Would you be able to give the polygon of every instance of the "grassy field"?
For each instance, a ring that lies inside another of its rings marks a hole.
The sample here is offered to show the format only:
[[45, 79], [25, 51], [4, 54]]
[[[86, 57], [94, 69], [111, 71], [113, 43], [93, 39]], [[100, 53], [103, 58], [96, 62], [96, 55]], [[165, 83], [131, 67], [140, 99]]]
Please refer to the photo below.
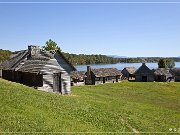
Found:
[[178, 131], [171, 131], [180, 133], [180, 83], [147, 83], [127, 82], [123, 82], [111, 84], [106, 84], [94, 86], [86, 86], [72, 87], [72, 95], [68, 96], [63, 96], [56, 94], [35, 90], [20, 84], [14, 83], [0, 79], [0, 132], [133, 132], [137, 133], [142, 132], [169, 132], [169, 129], [176, 130]]

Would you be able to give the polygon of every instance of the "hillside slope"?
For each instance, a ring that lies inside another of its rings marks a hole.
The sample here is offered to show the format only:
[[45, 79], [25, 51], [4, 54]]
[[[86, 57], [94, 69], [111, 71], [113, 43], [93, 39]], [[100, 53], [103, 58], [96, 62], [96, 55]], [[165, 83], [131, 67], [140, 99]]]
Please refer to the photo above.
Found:
[[0, 131], [3, 132], [169, 132], [169, 128], [178, 129], [180, 126], [180, 83], [138, 83], [124, 82], [112, 84], [108, 84], [93, 86], [88, 86], [72, 87], [72, 95], [68, 96], [63, 96], [56, 94], [35, 90], [20, 84], [14, 83], [0, 79]]

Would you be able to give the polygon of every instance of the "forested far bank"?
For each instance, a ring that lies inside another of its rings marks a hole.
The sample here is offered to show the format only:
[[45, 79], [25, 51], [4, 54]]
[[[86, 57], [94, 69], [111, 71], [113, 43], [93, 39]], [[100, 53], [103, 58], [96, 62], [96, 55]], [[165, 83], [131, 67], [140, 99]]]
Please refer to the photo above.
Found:
[[[64, 53], [63, 51], [64, 56], [72, 63], [75, 65], [93, 64], [107, 64], [124, 63], [144, 63], [142, 62], [151, 63], [158, 63], [159, 61], [162, 57], [145, 57], [129, 58], [115, 58], [104, 55], [88, 55], [82, 54], [76, 55], [78, 54], [74, 54]], [[180, 62], [180, 57], [167, 57], [167, 59], [171, 59], [175, 62]]]
[[63, 51], [63, 54], [72, 64], [76, 65], [91, 64], [114, 64], [119, 62], [119, 59], [117, 58], [107, 57], [109, 56], [103, 55], [88, 55], [82, 54], [76, 55], [78, 54], [74, 54], [64, 53]]
[[[107, 64], [124, 63], [140, 63], [144, 62], [151, 63], [156, 63], [162, 58], [158, 57], [145, 57], [129, 58], [115, 58], [108, 56], [99, 54], [97, 55], [91, 54], [93, 55], [79, 54], [72, 54], [64, 52], [62, 52], [63, 54], [66, 58], [68, 60], [74, 65], [78, 65], [91, 64]], [[10, 55], [18, 52], [12, 52], [8, 50], [4, 50], [0, 49], [0, 62], [2, 62], [8, 59]], [[173, 59], [176, 62], [180, 62], [180, 57], [172, 57], [169, 59]]]
[[12, 52], [8, 50], [4, 50], [0, 49], [0, 63], [3, 61], [7, 60], [12, 53]]

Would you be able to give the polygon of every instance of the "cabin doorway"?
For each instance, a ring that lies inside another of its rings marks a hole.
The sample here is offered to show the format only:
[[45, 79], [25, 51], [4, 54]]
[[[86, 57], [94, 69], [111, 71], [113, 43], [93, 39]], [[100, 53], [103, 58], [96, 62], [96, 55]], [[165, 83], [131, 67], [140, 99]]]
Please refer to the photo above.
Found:
[[142, 82], [147, 82], [147, 76], [142, 76]]
[[62, 93], [62, 89], [61, 80], [61, 73], [54, 73], [53, 76], [53, 91], [55, 92]]

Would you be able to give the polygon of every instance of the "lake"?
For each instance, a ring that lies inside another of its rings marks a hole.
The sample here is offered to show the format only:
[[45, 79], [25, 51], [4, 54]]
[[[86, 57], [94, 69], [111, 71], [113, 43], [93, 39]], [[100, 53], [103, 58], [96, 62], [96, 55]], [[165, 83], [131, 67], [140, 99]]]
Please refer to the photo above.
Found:
[[[141, 63], [119, 63], [115, 64], [97, 64], [83, 65], [78, 65], [74, 67], [79, 71], [85, 71], [87, 70], [87, 66], [91, 66], [93, 68], [116, 68], [120, 70], [121, 70], [125, 67], [133, 67], [138, 68], [143, 64]], [[151, 69], [159, 68], [158, 67], [158, 63], [146, 63], [147, 66]], [[176, 68], [180, 68], [180, 62], [175, 62], [175, 66]]]

